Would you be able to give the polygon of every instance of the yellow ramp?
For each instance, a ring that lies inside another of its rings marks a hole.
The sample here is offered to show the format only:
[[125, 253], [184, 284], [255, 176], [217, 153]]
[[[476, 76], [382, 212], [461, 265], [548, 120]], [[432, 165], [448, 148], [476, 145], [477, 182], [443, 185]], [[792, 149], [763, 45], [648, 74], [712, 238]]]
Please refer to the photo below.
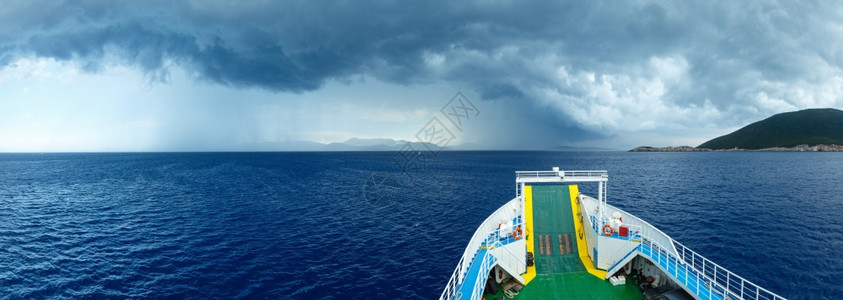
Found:
[[574, 218], [575, 230], [577, 237], [577, 245], [579, 257], [587, 271], [589, 273], [601, 279], [601, 280], [606, 279], [607, 271], [596, 269], [593, 262], [588, 255], [587, 245], [585, 239], [585, 233], [582, 220], [580, 215], [577, 214], [581, 212], [579, 201], [577, 201], [579, 193], [577, 185], [571, 185], [569, 188], [572, 213]]
[[[532, 186], [525, 186], [523, 191], [524, 201], [524, 215], [526, 226], [525, 240], [527, 247], [527, 252], [534, 253], [534, 249], [533, 224], [533, 213], [532, 190]], [[528, 267], [526, 273], [521, 275], [523, 276], [526, 285], [536, 277], [536, 270], [535, 265]]]

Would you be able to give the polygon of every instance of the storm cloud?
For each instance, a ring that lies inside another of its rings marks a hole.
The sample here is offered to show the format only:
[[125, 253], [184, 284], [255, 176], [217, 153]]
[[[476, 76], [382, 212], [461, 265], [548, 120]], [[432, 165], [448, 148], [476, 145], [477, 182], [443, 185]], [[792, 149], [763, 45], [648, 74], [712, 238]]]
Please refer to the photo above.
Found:
[[843, 10], [836, 2], [776, 2], [772, 1], [683, 3], [651, 1], [605, 2], [522, 1], [375, 1], [290, 1], [266, 3], [217, 1], [88, 1], [84, 2], [22, 1], [5, 4], [0, 13], [0, 64], [8, 67], [21, 57], [40, 57], [78, 63], [83, 70], [95, 73], [111, 63], [140, 68], [152, 81], [167, 82], [172, 68], [184, 68], [194, 79], [236, 88], [256, 88], [276, 92], [300, 93], [319, 89], [329, 80], [341, 81], [363, 75], [403, 86], [447, 81], [466, 88], [485, 100], [500, 100], [523, 109], [521, 114], [539, 116], [548, 123], [606, 136], [625, 131], [739, 126], [774, 113], [811, 107], [843, 107]]

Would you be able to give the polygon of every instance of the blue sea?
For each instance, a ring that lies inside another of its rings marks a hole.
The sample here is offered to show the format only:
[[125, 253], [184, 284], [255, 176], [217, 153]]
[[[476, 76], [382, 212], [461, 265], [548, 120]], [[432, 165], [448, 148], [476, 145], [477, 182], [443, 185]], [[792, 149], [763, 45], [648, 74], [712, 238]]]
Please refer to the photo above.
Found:
[[[602, 169], [610, 171], [608, 202], [650, 222], [680, 242], [743, 277], [787, 298], [843, 299], [843, 153], [638, 153], [616, 152], [443, 152], [439, 153], [337, 152], [329, 153], [141, 153], [119, 154], [0, 154], [0, 297], [13, 299], [72, 298], [103, 298], [396, 299], [437, 299], [477, 225], [502, 204], [515, 197], [514, 174], [515, 170]], [[596, 186], [581, 186], [583, 193], [596, 194]]]

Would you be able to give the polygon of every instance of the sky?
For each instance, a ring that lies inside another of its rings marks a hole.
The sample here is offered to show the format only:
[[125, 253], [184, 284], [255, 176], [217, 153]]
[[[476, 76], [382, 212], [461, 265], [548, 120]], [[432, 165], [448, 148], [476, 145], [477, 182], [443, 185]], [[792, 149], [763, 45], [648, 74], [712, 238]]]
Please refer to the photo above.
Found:
[[[457, 149], [556, 149], [563, 146], [626, 149], [641, 145], [660, 146], [696, 145], [777, 113], [812, 108], [843, 108], [843, 6], [834, 1], [705, 1], [701, 3], [677, 1], [504, 1], [150, 1], [5, 1], [0, 11], [0, 152], [149, 151], [224, 151], [293, 150], [307, 141], [325, 144], [349, 140], [381, 138], [414, 141], [432, 120], [438, 120], [453, 137], [448, 146]], [[474, 107], [471, 117], [458, 126], [446, 120], [450, 101], [459, 95]]]

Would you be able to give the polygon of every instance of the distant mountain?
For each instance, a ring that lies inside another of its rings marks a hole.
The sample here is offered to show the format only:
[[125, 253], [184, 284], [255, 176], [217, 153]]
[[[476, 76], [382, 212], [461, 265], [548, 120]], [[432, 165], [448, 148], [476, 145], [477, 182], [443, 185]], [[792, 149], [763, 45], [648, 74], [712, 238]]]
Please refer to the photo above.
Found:
[[346, 145], [358, 147], [383, 146], [390, 146], [388, 147], [394, 146], [398, 144], [402, 144], [402, 145], [406, 143], [406, 141], [402, 140], [397, 141], [392, 139], [386, 138], [372, 138], [368, 139], [358, 138], [352, 138], [342, 143]]
[[727, 135], [721, 136], [701, 144], [696, 148], [723, 149], [739, 148], [744, 149], [761, 149], [783, 147], [793, 147], [800, 145], [834, 144], [843, 145], [843, 111], [829, 108], [827, 109], [809, 109], [798, 111], [778, 114], [761, 121], [755, 122]]
[[390, 146], [384, 145], [358, 146], [350, 145], [343, 143], [331, 143], [326, 145], [325, 145], [318, 150], [321, 151], [389, 151], [393, 149]]
[[[319, 151], [398, 151], [403, 149], [409, 142], [405, 140], [396, 140], [385, 138], [362, 139], [360, 138], [353, 138], [341, 143], [333, 143], [325, 145]], [[410, 142], [411, 147], [414, 149], [421, 150], [426, 149], [423, 143], [416, 142]]]
[[[305, 152], [316, 151], [402, 151], [409, 144], [410, 149], [421, 151], [428, 151], [424, 143], [416, 142], [409, 142], [405, 140], [396, 140], [385, 138], [374, 138], [370, 139], [358, 138], [352, 138], [344, 142], [338, 142], [327, 144], [310, 141], [295, 141], [269, 142], [237, 145], [250, 151], [301, 151]], [[431, 149], [436, 149], [439, 147], [432, 144]], [[452, 150], [451, 145], [445, 149]]]
[[589, 151], [587, 152], [596, 151], [619, 151], [620, 149], [609, 148], [593, 147], [584, 147], [564, 146], [558, 146], [551, 148], [551, 150], [556, 151], [572, 152]]
[[249, 151], [319, 151], [326, 145], [321, 143], [310, 141], [286, 141], [282, 142], [268, 142], [249, 144], [243, 144], [237, 145], [242, 149], [249, 149]]
[[[406, 140], [396, 140], [388, 138], [351, 138], [343, 142], [334, 142], [328, 144], [310, 141], [296, 141], [270, 142], [240, 145], [245, 148], [249, 148], [253, 151], [399, 151], [411, 149], [418, 151], [430, 151], [427, 149], [439, 149], [440, 147], [435, 145], [422, 143], [418, 142], [410, 142]], [[557, 146], [548, 148], [524, 149], [519, 150], [558, 151], [617, 151], [617, 149], [590, 147]], [[482, 151], [491, 149], [475, 143], [464, 143], [456, 145], [448, 145], [442, 150], [449, 151]]]

